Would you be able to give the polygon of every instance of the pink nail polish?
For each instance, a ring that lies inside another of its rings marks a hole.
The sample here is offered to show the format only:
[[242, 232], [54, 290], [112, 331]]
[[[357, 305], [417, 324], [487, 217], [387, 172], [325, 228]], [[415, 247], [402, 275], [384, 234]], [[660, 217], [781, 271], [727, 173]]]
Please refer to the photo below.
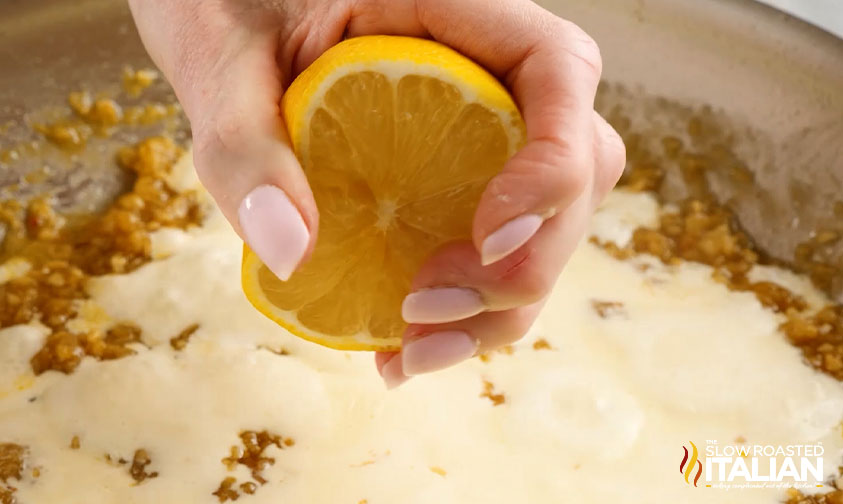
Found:
[[381, 367], [381, 374], [388, 390], [396, 388], [410, 379], [410, 377], [404, 374], [402, 368], [402, 358], [400, 354], [396, 354]]
[[538, 230], [542, 226], [543, 218], [534, 214], [526, 214], [511, 220], [503, 225], [496, 231], [487, 237], [481, 245], [481, 261], [484, 266], [499, 261], [525, 244]]
[[264, 185], [253, 189], [240, 204], [238, 215], [240, 224], [248, 244], [274, 274], [281, 280], [287, 281], [301, 261], [307, 248], [310, 237], [309, 231], [299, 211], [282, 190], [276, 186]]
[[419, 290], [406, 296], [402, 304], [402, 316], [405, 322], [427, 324], [442, 323], [460, 320], [473, 316], [484, 311], [485, 306], [478, 292], [472, 289], [453, 287], [444, 287]]
[[444, 331], [430, 334], [405, 344], [400, 355], [402, 356], [403, 373], [408, 376], [423, 374], [445, 369], [468, 359], [474, 356], [478, 347], [478, 342], [467, 333], [462, 331]]

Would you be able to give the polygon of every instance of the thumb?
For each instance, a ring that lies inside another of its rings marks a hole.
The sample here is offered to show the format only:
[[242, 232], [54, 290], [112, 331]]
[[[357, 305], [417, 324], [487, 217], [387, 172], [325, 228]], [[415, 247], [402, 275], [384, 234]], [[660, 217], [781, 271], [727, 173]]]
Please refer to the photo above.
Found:
[[306, 178], [294, 153], [280, 114], [281, 80], [275, 58], [276, 40], [271, 36], [257, 36], [234, 42], [218, 61], [211, 62], [207, 72], [199, 71], [202, 81], [179, 91], [193, 129], [195, 166], [200, 179], [233, 227], [276, 276], [285, 281], [312, 251], [318, 228], [318, 211]]

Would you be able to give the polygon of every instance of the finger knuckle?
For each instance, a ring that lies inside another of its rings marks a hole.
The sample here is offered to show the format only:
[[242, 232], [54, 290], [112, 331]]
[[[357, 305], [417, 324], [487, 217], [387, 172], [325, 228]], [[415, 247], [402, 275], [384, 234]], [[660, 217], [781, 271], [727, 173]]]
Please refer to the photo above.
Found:
[[593, 156], [589, 155], [588, 151], [580, 146], [575, 146], [561, 138], [551, 138], [546, 140], [548, 156], [543, 173], [542, 185], [555, 201], [566, 200], [572, 195], [579, 195], [587, 188], [589, 181], [589, 170], [593, 169]]
[[604, 172], [603, 177], [611, 187], [617, 182], [624, 170], [626, 165], [626, 148], [622, 139], [618, 134], [611, 126], [606, 124], [607, 131], [600, 146], [602, 152], [599, 156], [603, 161], [603, 166], [599, 167]]
[[255, 137], [251, 126], [243, 113], [231, 108], [225, 108], [210, 115], [208, 119], [200, 123], [194, 135], [194, 154], [200, 175], [208, 167], [213, 166], [221, 159], [242, 154], [247, 151], [249, 142]]
[[500, 312], [493, 313], [485, 320], [483, 333], [481, 339], [481, 348], [485, 351], [493, 350], [508, 345], [512, 344], [522, 339], [527, 333], [535, 320], [537, 313], [528, 306], [515, 308]]
[[625, 145], [619, 136], [616, 141], [612, 142], [609, 148], [610, 152], [609, 156], [610, 160], [608, 169], [611, 177], [612, 184], [616, 183], [624, 171], [626, 166], [626, 161], [627, 157]]
[[535, 313], [527, 307], [521, 307], [510, 311], [509, 314], [508, 332], [512, 341], [520, 340], [528, 331], [535, 320]]
[[534, 261], [528, 259], [518, 269], [511, 271], [510, 278], [507, 283], [513, 287], [513, 301], [520, 306], [532, 304], [541, 300], [550, 292], [554, 285], [555, 279], [537, 266]]
[[445, 245], [435, 250], [420, 267], [413, 282], [413, 289], [444, 285], [458, 285], [464, 283], [471, 274], [467, 265], [473, 265], [476, 261], [476, 251], [471, 243], [458, 242]]
[[585, 164], [577, 164], [563, 167], [556, 170], [553, 179], [549, 185], [553, 191], [552, 195], [555, 201], [567, 204], [574, 200], [588, 188], [590, 176], [588, 171], [592, 169], [590, 159], [587, 167]]
[[542, 299], [549, 293], [553, 286], [553, 280], [543, 273], [537, 272], [526, 275], [520, 294], [520, 297], [525, 304], [530, 304], [538, 302]]
[[566, 53], [585, 64], [594, 74], [598, 79], [602, 74], [603, 61], [599, 46], [595, 40], [579, 26], [569, 21], [562, 21], [561, 29], [562, 33], [563, 47]]
[[218, 148], [227, 152], [237, 153], [241, 153], [245, 151], [249, 143], [254, 137], [250, 120], [245, 114], [242, 109], [230, 107], [226, 107], [219, 110], [211, 122], [209, 133]]
[[195, 167], [198, 174], [201, 178], [209, 172], [216, 156], [215, 151], [215, 139], [208, 134], [196, 132], [193, 136], [193, 155]]
[[[590, 183], [590, 173], [594, 168], [594, 160], [593, 149], [578, 145], [557, 136], [536, 139], [519, 154], [518, 160], [508, 168], [508, 177], [495, 178], [490, 185], [492, 192], [498, 190], [502, 193], [512, 192], [511, 187], [505, 186], [498, 188], [493, 184], [518, 182], [518, 187], [529, 187], [529, 198], [523, 203], [534, 204], [544, 208], [557, 208], [584, 192]], [[521, 194], [521, 201], [526, 197]]]
[[517, 342], [523, 338], [530, 326], [522, 327], [516, 322], [511, 322], [512, 326], [507, 326], [500, 334], [495, 341], [498, 347], [505, 345], [509, 345]]
[[387, 12], [388, 6], [379, 0], [354, 0], [351, 2], [353, 9], [353, 11], [359, 15], [382, 15]]

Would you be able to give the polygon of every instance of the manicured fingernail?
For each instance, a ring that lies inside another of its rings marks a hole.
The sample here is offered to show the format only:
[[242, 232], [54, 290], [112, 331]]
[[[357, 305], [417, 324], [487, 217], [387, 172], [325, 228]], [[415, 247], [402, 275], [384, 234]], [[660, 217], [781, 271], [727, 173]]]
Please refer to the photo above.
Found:
[[419, 290], [406, 296], [402, 304], [402, 318], [409, 323], [432, 324], [449, 322], [468, 318], [484, 311], [485, 306], [478, 292], [471, 289], [454, 287], [444, 287]]
[[397, 354], [384, 364], [381, 369], [381, 374], [388, 390], [396, 388], [410, 379], [410, 377], [405, 375], [402, 369], [402, 358], [399, 353]]
[[481, 261], [484, 266], [499, 261], [522, 246], [538, 231], [543, 221], [542, 217], [534, 214], [527, 214], [513, 219], [502, 226], [496, 231], [487, 237], [482, 244], [481, 249]]
[[239, 221], [247, 242], [251, 248], [277, 277], [284, 281], [288, 280], [301, 261], [307, 248], [310, 237], [308, 229], [297, 208], [280, 188], [264, 184], [252, 190], [242, 202], [239, 208]]
[[403, 373], [408, 376], [412, 376], [437, 371], [453, 366], [474, 356], [478, 347], [478, 342], [464, 331], [444, 331], [429, 334], [421, 338], [404, 344], [401, 353], [402, 357]]

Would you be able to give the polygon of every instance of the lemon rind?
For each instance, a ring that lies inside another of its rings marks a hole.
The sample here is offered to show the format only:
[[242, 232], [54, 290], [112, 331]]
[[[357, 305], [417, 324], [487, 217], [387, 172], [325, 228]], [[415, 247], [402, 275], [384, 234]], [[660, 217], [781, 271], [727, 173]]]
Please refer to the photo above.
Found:
[[511, 157], [523, 144], [525, 135], [524, 127], [517, 106], [504, 86], [490, 73], [465, 56], [442, 44], [429, 40], [395, 36], [365, 36], [346, 40], [329, 49], [309, 67], [299, 75], [286, 91], [281, 102], [282, 113], [296, 154], [307, 150], [307, 126], [316, 110], [320, 107], [327, 92], [338, 80], [347, 75], [363, 71], [373, 71], [383, 74], [395, 84], [402, 77], [408, 75], [405, 64], [412, 65], [412, 74], [436, 78], [453, 85], [459, 90], [465, 103], [480, 103], [497, 114], [509, 134], [508, 152]]
[[249, 302], [262, 314], [295, 336], [336, 350], [353, 351], [398, 351], [402, 347], [400, 338], [381, 339], [372, 337], [368, 332], [362, 332], [354, 335], [340, 336], [327, 335], [310, 329], [298, 322], [298, 317], [295, 311], [282, 310], [270, 302], [258, 286], [258, 269], [263, 266], [260, 258], [245, 244], [243, 249], [241, 286]]

